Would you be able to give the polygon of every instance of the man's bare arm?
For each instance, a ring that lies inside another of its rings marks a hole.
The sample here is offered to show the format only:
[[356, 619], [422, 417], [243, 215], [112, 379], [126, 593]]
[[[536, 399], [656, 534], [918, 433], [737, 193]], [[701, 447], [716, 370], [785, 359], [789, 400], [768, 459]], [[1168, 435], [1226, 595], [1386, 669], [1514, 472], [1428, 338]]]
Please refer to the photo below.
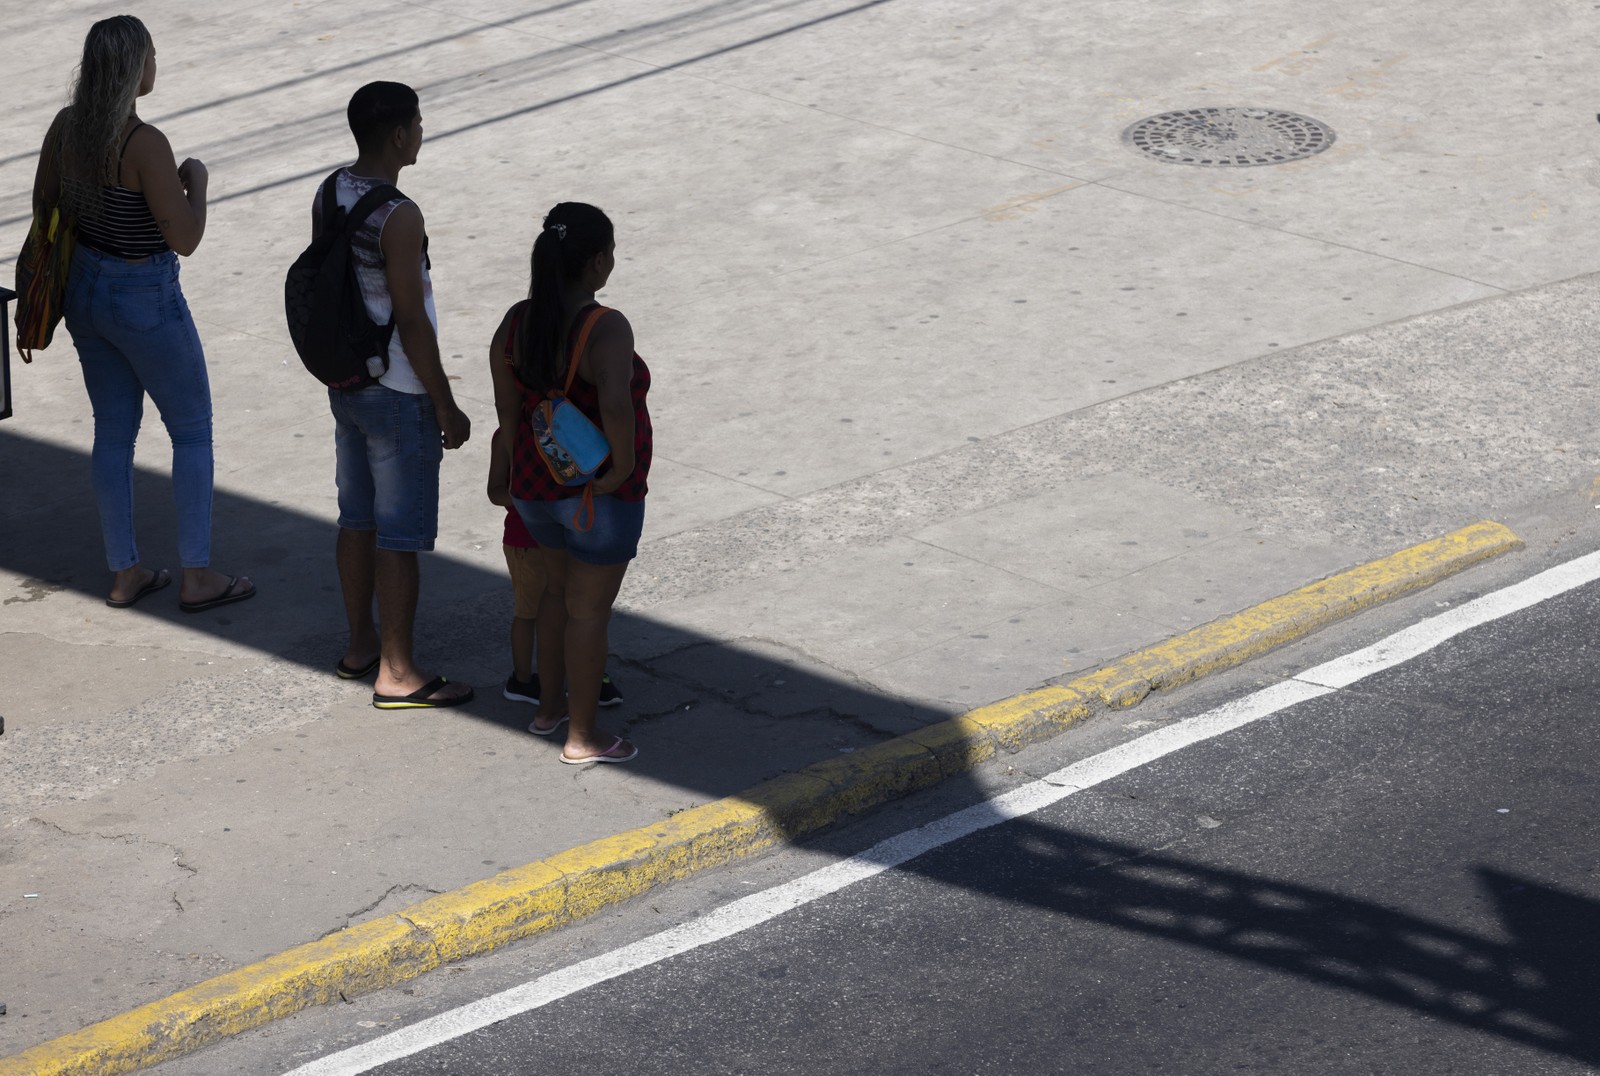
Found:
[[454, 449], [466, 442], [470, 434], [470, 420], [457, 406], [443, 369], [436, 333], [426, 311], [422, 274], [423, 216], [416, 204], [408, 201], [395, 208], [384, 225], [381, 242], [386, 268], [386, 279], [395, 319], [395, 328], [413, 370], [433, 401], [446, 448]]

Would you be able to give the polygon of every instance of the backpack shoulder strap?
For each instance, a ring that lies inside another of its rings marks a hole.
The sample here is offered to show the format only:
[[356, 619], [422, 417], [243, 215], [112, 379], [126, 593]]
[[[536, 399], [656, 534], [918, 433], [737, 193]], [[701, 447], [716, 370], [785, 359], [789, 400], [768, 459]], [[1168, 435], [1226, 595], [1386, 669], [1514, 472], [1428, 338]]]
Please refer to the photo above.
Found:
[[610, 308], [596, 304], [586, 316], [581, 326], [570, 357], [563, 393], [570, 393], [571, 386], [575, 378], [592, 329], [602, 315], [609, 312]]
[[406, 199], [403, 193], [390, 184], [380, 184], [367, 192], [357, 201], [348, 214], [345, 225], [348, 236], [353, 236], [355, 232], [376, 209], [389, 201]]
[[338, 213], [337, 192], [338, 175], [345, 169], [341, 166], [333, 171], [324, 181], [321, 188], [321, 230], [325, 232]]

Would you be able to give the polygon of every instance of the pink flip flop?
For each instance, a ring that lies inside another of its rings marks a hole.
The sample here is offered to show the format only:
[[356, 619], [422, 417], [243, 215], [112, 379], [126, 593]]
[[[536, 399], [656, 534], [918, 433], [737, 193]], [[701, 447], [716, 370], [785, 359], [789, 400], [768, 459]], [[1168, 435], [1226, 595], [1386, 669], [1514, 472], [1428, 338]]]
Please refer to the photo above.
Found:
[[537, 726], [536, 721], [531, 721], [528, 725], [528, 731], [535, 735], [547, 737], [555, 733], [564, 724], [568, 721], [569, 715], [564, 713], [555, 724], [547, 728], [541, 728]]
[[631, 746], [627, 753], [619, 755], [613, 753], [626, 742], [622, 736], [616, 736], [612, 744], [604, 751], [586, 756], [576, 758], [568, 757], [564, 753], [559, 756], [560, 763], [571, 765], [584, 765], [592, 763], [621, 763], [629, 761], [637, 756], [638, 750], [636, 746]]

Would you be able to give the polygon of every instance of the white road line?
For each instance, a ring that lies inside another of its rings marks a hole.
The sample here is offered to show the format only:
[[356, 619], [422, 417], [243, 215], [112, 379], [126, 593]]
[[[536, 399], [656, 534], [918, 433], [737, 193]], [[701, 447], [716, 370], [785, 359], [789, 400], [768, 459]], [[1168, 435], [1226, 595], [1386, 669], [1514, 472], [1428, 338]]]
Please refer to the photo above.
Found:
[[1308, 670], [1295, 677], [1068, 766], [1044, 778], [882, 842], [853, 857], [771, 889], [735, 901], [693, 921], [299, 1067], [285, 1076], [355, 1076], [645, 967], [752, 928], [963, 837], [1031, 813], [1188, 746], [1214, 738], [1308, 700], [1320, 697], [1419, 655], [1466, 630], [1524, 609], [1600, 577], [1600, 552], [1567, 563], [1397, 632], [1376, 644]]
[[1294, 679], [1339, 689], [1410, 659], [1471, 628], [1535, 605], [1600, 577], [1600, 551], [1573, 560], [1397, 632], [1377, 643], [1301, 673]]

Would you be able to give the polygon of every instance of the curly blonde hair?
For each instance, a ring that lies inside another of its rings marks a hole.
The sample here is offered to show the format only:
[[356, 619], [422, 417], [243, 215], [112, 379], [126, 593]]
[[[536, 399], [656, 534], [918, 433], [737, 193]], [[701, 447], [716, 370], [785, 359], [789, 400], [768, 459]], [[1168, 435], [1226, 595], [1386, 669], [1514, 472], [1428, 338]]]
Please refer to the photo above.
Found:
[[100, 185], [114, 185], [117, 181], [119, 138], [128, 117], [133, 113], [152, 39], [144, 24], [135, 16], [121, 15], [98, 21], [88, 31], [62, 133], [62, 164], [78, 178]]

